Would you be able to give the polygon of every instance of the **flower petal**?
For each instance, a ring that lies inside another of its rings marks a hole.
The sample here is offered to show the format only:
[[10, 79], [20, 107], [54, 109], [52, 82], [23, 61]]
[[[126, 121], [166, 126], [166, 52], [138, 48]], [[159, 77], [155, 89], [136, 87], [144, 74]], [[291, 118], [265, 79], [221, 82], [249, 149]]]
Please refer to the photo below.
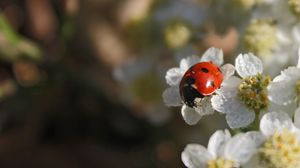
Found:
[[294, 99], [296, 97], [295, 86], [296, 83], [292, 80], [286, 80], [282, 81], [276, 82], [271, 82], [269, 86], [268, 87], [268, 96], [269, 100], [276, 104], [281, 105], [286, 105], [291, 103]]
[[294, 123], [296, 127], [300, 129], [300, 107], [298, 107], [295, 112], [294, 117]]
[[226, 159], [234, 161], [235, 163], [242, 164], [246, 163], [253, 155], [257, 150], [256, 144], [252, 138], [251, 140], [251, 136], [247, 134], [238, 134], [229, 140], [225, 147], [224, 154]]
[[208, 151], [203, 146], [196, 144], [188, 144], [185, 148], [181, 155], [181, 158], [185, 166], [189, 168], [204, 168], [207, 166], [207, 162], [212, 159], [212, 157]]
[[292, 103], [285, 106], [283, 105], [279, 105], [274, 103], [270, 101], [268, 108], [268, 111], [261, 112], [260, 115], [261, 117], [260, 118], [265, 114], [268, 112], [273, 111], [281, 111], [287, 113], [291, 119], [293, 117], [295, 113], [295, 109], [298, 107], [296, 102], [294, 100]]
[[279, 131], [279, 132], [285, 129], [290, 130], [294, 129], [293, 128], [293, 124], [291, 119], [288, 115], [287, 113], [281, 112], [268, 112], [270, 113], [266, 113], [261, 119], [260, 124], [260, 129], [262, 133], [266, 136], [268, 136], [272, 135], [275, 131]]
[[194, 125], [198, 123], [197, 122], [202, 118], [202, 114], [201, 116], [198, 112], [196, 112], [194, 108], [191, 108], [186, 105], [183, 105], [181, 111], [181, 113], [185, 122], [190, 125]]
[[241, 54], [237, 57], [235, 61], [235, 65], [237, 72], [240, 76], [244, 78], [245, 77], [255, 75], [263, 72], [263, 68], [262, 61], [257, 57], [251, 53], [247, 53], [249, 54]]
[[207, 146], [208, 151], [212, 154], [213, 158], [217, 158], [218, 156], [222, 156], [222, 155], [224, 151], [225, 144], [231, 137], [231, 136], [228, 130], [222, 131], [224, 130], [218, 130], [211, 136], [208, 143], [208, 148]]
[[232, 128], [232, 129], [245, 127], [252, 123], [254, 121], [255, 117], [255, 113], [249, 110], [245, 107], [238, 109], [240, 110], [234, 111], [226, 115], [226, 120], [230, 128]]
[[180, 82], [183, 75], [184, 75], [184, 71], [182, 69], [178, 68], [172, 68], [168, 70], [165, 77], [166, 79], [167, 84], [169, 84], [171, 86], [179, 85]]
[[211, 61], [215, 64], [219, 66], [223, 64], [223, 51], [221, 49], [217, 49], [217, 48], [212, 47], [208, 49], [207, 49], [205, 53], [203, 54], [201, 58], [201, 62], [207, 62]]
[[261, 132], [257, 131], [252, 131], [245, 133], [246, 138], [249, 139], [254, 142], [256, 147], [258, 148], [263, 144], [266, 139], [266, 138]]
[[288, 67], [288, 68], [282, 71], [281, 74], [275, 77], [268, 87], [268, 98], [274, 103], [280, 105], [286, 105], [292, 103], [294, 99], [296, 96], [295, 87], [296, 89], [296, 83], [300, 78], [300, 69], [295, 67]]
[[162, 95], [164, 103], [168, 106], [178, 106], [182, 105], [181, 99], [178, 86], [174, 86], [167, 88], [163, 93]]
[[199, 57], [194, 55], [192, 56], [190, 56], [186, 58], [183, 58], [180, 62], [180, 70], [181, 68], [184, 72], [188, 70], [189, 68], [197, 63], [201, 62]]
[[223, 81], [221, 88], [227, 88], [225, 87], [230, 88], [235, 88], [233, 89], [237, 90], [237, 88], [241, 82], [242, 80], [239, 78], [235, 76], [232, 76], [227, 79]]
[[282, 71], [281, 75], [285, 76], [287, 79], [292, 79], [296, 80], [300, 78], [300, 69], [296, 67], [290, 66], [292, 67], [289, 67], [283, 71]]
[[232, 113], [230, 112], [235, 111], [240, 108], [239, 107], [241, 103], [237, 98], [237, 88], [241, 81], [239, 78], [233, 76], [228, 79], [224, 81], [223, 82], [221, 88], [217, 90], [216, 95], [213, 95], [211, 101], [213, 109], [214, 109], [219, 112], [226, 113]]
[[281, 72], [281, 74], [277, 76], [273, 79], [273, 82], [283, 81], [290, 80], [295, 80], [295, 81], [299, 79], [300, 79], [300, 69], [296, 67], [291, 67], [293, 66], [289, 67]]
[[221, 69], [222, 72], [224, 76], [224, 80], [227, 79], [232, 76], [235, 72], [235, 67], [231, 64], [226, 64], [222, 66]]

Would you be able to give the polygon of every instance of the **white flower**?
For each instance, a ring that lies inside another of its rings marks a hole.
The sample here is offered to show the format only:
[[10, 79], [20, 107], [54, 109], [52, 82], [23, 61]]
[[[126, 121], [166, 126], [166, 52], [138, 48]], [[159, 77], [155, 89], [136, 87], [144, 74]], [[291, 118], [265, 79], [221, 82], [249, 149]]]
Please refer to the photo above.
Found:
[[[184, 119], [189, 125], [193, 125], [197, 123], [203, 115], [213, 114], [214, 110], [212, 108], [211, 103], [210, 96], [207, 96], [201, 100], [201, 106], [191, 107], [185, 105], [181, 99], [179, 88], [180, 82], [185, 72], [193, 65], [200, 62], [204, 62], [211, 61], [215, 64], [219, 66], [223, 63], [223, 54], [222, 50], [214, 48], [209, 48], [203, 55], [201, 58], [194, 56], [188, 57], [180, 61], [180, 66], [178, 67], [172, 68], [168, 70], [165, 77], [167, 84], [171, 86], [165, 90], [162, 96], [163, 96], [164, 101], [167, 106], [182, 106], [181, 112]], [[230, 64], [226, 64], [221, 67], [221, 70], [224, 75], [224, 79], [228, 78], [229, 76], [233, 75], [234, 71], [234, 67]]]
[[[260, 130], [262, 134], [262, 138], [259, 139], [264, 139], [262, 143], [256, 140], [257, 146], [261, 146], [258, 153], [260, 162], [261, 167], [284, 168], [293, 168], [300, 167], [300, 159], [299, 161], [300, 155], [300, 131], [293, 123], [289, 116], [284, 112], [269, 112], [262, 117], [260, 124]], [[298, 116], [295, 116], [298, 123], [299, 121], [299, 108], [297, 111]]]
[[177, 50], [186, 46], [192, 43], [193, 39], [198, 39], [199, 33], [193, 30], [198, 30], [202, 25], [207, 18], [207, 9], [206, 5], [200, 3], [196, 0], [173, 0], [169, 1], [158, 7], [157, 7], [153, 13], [153, 19], [158, 26], [163, 29], [164, 35], [164, 39], [167, 46], [168, 47], [173, 50]]
[[259, 138], [261, 137], [259, 133], [255, 132], [250, 132], [243, 134], [239, 134], [233, 137], [231, 137], [230, 133], [226, 130], [224, 131], [218, 130], [211, 136], [209, 140], [207, 150], [204, 146], [196, 144], [188, 144], [182, 153], [181, 157], [184, 164], [189, 168], [216, 168], [214, 167], [222, 168], [220, 167], [227, 168], [238, 167], [244, 164], [251, 158], [253, 154], [257, 152], [257, 146]]
[[[300, 30], [299, 17], [292, 12], [294, 9], [298, 9], [300, 4], [298, 0], [262, 0], [260, 5], [258, 5], [253, 12], [252, 19], [267, 20], [272, 20], [273, 22], [271, 26], [276, 30], [275, 34], [272, 36], [276, 36], [276, 42], [268, 48], [270, 54], [260, 54], [254, 53], [261, 57], [264, 63], [265, 71], [273, 77], [279, 74], [281, 69], [285, 67], [290, 64], [294, 65], [295, 59], [295, 52], [296, 54], [300, 43], [299, 34]], [[261, 36], [257, 36], [257, 40], [270, 44], [271, 41], [266, 41], [266, 38], [262, 38], [262, 34]], [[258, 43], [256, 43], [260, 51], [267, 47], [259, 47]], [[263, 29], [258, 29], [257, 32], [263, 32]], [[264, 33], [267, 34], [272, 34], [271, 31]], [[292, 5], [294, 1], [298, 5]]]
[[261, 58], [264, 65], [264, 71], [273, 76], [277, 75], [283, 67], [287, 65], [291, 57], [290, 56], [292, 51], [293, 41], [290, 35], [291, 30], [285, 26], [278, 24], [276, 24], [274, 20], [270, 18], [255, 18], [257, 19], [252, 19], [250, 23], [246, 28], [243, 35], [242, 39], [242, 45], [244, 49], [248, 52], [252, 52], [253, 53]]
[[263, 70], [263, 66], [261, 60], [257, 57], [250, 53], [248, 54], [241, 54], [236, 58], [235, 63], [235, 67], [237, 72], [241, 78], [233, 76], [223, 81], [221, 87], [211, 99], [212, 105], [215, 110], [226, 114], [226, 119], [228, 124], [230, 128], [237, 128], [244, 127], [248, 125], [253, 122], [255, 118], [255, 114], [267, 108], [268, 105], [267, 92], [266, 86], [268, 85], [269, 79], [262, 75]]
[[[268, 88], [269, 92], [269, 99], [273, 102], [280, 105], [286, 105], [291, 103], [295, 101], [299, 102], [300, 98], [300, 55], [298, 59], [298, 63], [297, 67], [292, 66], [288, 68], [281, 72], [281, 74], [274, 78], [273, 82], [270, 84]], [[299, 49], [299, 53], [298, 56], [300, 54], [300, 50]]]

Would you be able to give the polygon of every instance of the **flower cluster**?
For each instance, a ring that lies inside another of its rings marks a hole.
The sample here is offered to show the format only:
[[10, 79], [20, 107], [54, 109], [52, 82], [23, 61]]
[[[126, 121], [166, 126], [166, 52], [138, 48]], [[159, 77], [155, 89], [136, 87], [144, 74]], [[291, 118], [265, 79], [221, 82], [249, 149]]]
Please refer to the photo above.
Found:
[[263, 116], [260, 122], [260, 129], [257, 131], [251, 131], [246, 133], [242, 133], [231, 136], [227, 130], [223, 131], [220, 130], [215, 132], [210, 138], [207, 149], [201, 145], [193, 144], [187, 145], [182, 153], [182, 160], [185, 165], [190, 168], [224, 168], [247, 167], [252, 168], [256, 167], [271, 168], [295, 168], [300, 167], [300, 129], [296, 127], [296, 126], [299, 121], [299, 109], [295, 117], [295, 123], [293, 123], [289, 116], [283, 112], [269, 112]]
[[[299, 168], [299, 134], [298, 127], [300, 99], [300, 62], [298, 50], [300, 43], [300, 5], [299, 0], [209, 0], [205, 1], [191, 0], [168, 0], [153, 6], [152, 12], [148, 15], [140, 28], [144, 29], [151, 24], [157, 25], [158, 29], [145, 34], [138, 34], [140, 31], [133, 31], [139, 45], [143, 41], [139, 37], [150, 38], [146, 42], [152, 41], [151, 49], [145, 47], [144, 52], [156, 50], [149, 55], [174, 55], [174, 60], [178, 61], [180, 65], [167, 70], [165, 77], [168, 87], [162, 94], [164, 104], [170, 107], [179, 107], [184, 121], [191, 126], [197, 124], [201, 118], [207, 115], [221, 114], [225, 118], [229, 131], [218, 131], [212, 135], [207, 149], [200, 145], [187, 145], [182, 154], [182, 161], [188, 167], [230, 168], [235, 167]], [[157, 95], [149, 96], [159, 89], [148, 84], [150, 89], [137, 89], [138, 96], [148, 93], [146, 98], [151, 106]], [[193, 55], [207, 46], [217, 46], [224, 49], [210, 48], [200, 56]], [[157, 62], [161, 63], [157, 71], [162, 72], [160, 68], [165, 67], [164, 61], [157, 57], [148, 57], [152, 59], [157, 58]], [[159, 32], [159, 40], [151, 39], [154, 32]], [[148, 82], [149, 76], [137, 84], [141, 86]], [[223, 52], [229, 56], [225, 60], [232, 61], [224, 64]], [[201, 63], [213, 64], [211, 68], [203, 67]], [[160, 51], [164, 46], [167, 50]], [[150, 76], [154, 71], [149, 71]], [[153, 84], [159, 83], [154, 80]], [[201, 67], [195, 68], [196, 65]]]
[[297, 50], [300, 44], [300, 24], [299, 20], [300, 16], [300, 4], [298, 0], [234, 0], [230, 1], [220, 0], [211, 0], [212, 2], [210, 6], [210, 14], [213, 19], [215, 25], [224, 32], [231, 27], [235, 27], [239, 31], [241, 36], [238, 49], [243, 52], [251, 52], [262, 59], [265, 69], [272, 77], [276, 76], [286, 66], [291, 65], [295, 65]]
[[298, 0], [259, 0], [262, 2], [251, 12], [251, 16], [248, 24], [243, 32], [242, 36], [243, 42], [241, 43], [246, 51], [252, 52], [262, 58], [263, 61], [268, 72], [273, 76], [277, 75], [281, 69], [290, 64], [295, 65], [296, 55], [300, 40], [299, 32], [300, 28], [299, 19], [300, 4]]
[[[264, 72], [263, 61], [258, 57], [252, 53], [240, 54], [236, 57], [234, 65], [228, 64], [223, 65], [223, 54], [222, 50], [211, 47], [201, 57], [193, 56], [182, 59], [179, 66], [168, 70], [165, 76], [167, 83], [170, 87], [165, 90], [162, 96], [167, 106], [181, 106], [181, 113], [185, 122], [190, 125], [195, 125], [203, 116], [218, 112], [225, 115], [226, 120], [229, 127], [232, 132], [232, 136], [228, 130], [222, 131], [216, 131], [210, 138], [207, 149], [201, 145], [193, 144], [188, 144], [182, 153], [182, 160], [185, 165], [190, 168], [224, 168], [247, 167], [286, 168], [295, 168], [300, 167], [300, 101], [300, 51], [298, 56], [299, 60], [297, 66], [291, 66], [282, 71], [279, 75], [271, 79], [271, 77]], [[194, 67], [203, 62], [208, 62], [220, 67], [220, 71], [223, 75], [222, 83], [219, 88], [215, 89], [211, 94], [202, 94], [200, 90], [208, 87], [205, 85], [200, 89], [196, 85], [198, 81], [210, 83], [215, 72], [209, 72], [209, 70], [204, 68], [197, 72]], [[193, 106], [187, 104], [182, 95], [182, 81], [187, 82], [185, 81], [187, 74], [189, 78], [193, 77], [193, 80], [188, 80], [188, 86], [192, 88], [186, 94], [192, 94], [189, 99], [193, 98], [195, 102]], [[294, 112], [282, 111], [284, 108]], [[191, 71], [194, 76], [189, 76]], [[291, 116], [293, 116], [294, 122], [292, 122]]]

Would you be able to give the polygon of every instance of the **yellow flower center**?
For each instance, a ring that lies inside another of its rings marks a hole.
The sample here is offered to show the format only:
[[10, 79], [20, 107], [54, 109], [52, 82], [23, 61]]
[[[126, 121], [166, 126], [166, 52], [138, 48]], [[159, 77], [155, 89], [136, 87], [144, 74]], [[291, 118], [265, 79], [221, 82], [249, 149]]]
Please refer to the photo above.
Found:
[[185, 23], [180, 21], [175, 21], [170, 23], [166, 26], [164, 34], [166, 43], [170, 48], [178, 48], [182, 47], [187, 44], [191, 37], [191, 30], [189, 26]]
[[270, 80], [271, 80], [269, 76], [265, 77], [261, 74], [257, 74], [256, 76], [251, 76], [244, 78], [238, 88], [238, 96], [240, 99], [247, 107], [256, 112], [258, 112], [268, 107], [267, 89], [268, 84], [269, 86]]
[[298, 0], [288, 0], [288, 4], [291, 12], [295, 17], [300, 18], [300, 1]]
[[234, 168], [234, 164], [233, 161], [227, 160], [223, 158], [216, 158], [218, 159], [210, 160], [208, 163], [207, 168]]
[[277, 42], [276, 32], [276, 28], [272, 23], [271, 21], [265, 20], [254, 20], [254, 22], [253, 20], [247, 29], [246, 27], [245, 33], [243, 39], [243, 43], [246, 50], [251, 52], [258, 56], [262, 57], [270, 55]]
[[262, 167], [271, 168], [299, 168], [300, 166], [300, 145], [298, 139], [297, 139], [295, 134], [288, 131], [289, 130], [284, 130], [284, 131], [280, 133], [276, 132], [266, 141], [262, 147], [259, 152], [261, 160], [261, 164], [265, 166]]

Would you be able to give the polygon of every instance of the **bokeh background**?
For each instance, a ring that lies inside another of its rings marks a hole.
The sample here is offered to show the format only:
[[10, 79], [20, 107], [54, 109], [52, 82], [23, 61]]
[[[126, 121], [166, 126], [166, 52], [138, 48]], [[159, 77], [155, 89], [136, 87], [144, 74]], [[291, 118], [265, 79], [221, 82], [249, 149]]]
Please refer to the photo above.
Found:
[[[0, 0], [0, 167], [7, 168], [33, 167], [54, 168], [112, 168], [116, 167], [129, 168], [168, 168], [183, 167], [180, 156], [185, 145], [189, 143], [206, 144], [209, 137], [215, 130], [225, 128], [224, 116], [217, 114], [205, 117], [195, 126], [188, 126], [182, 119], [179, 108], [166, 107], [161, 97], [163, 90], [167, 87], [164, 76], [167, 69], [177, 66], [181, 58], [194, 54], [201, 56], [204, 51], [211, 46], [222, 48], [225, 54], [225, 60], [230, 62], [236, 48], [239, 36], [237, 31], [229, 25], [221, 24], [222, 19], [214, 20], [218, 12], [209, 9], [213, 2], [205, 0]], [[221, 18], [225, 13], [218, 13]]]

